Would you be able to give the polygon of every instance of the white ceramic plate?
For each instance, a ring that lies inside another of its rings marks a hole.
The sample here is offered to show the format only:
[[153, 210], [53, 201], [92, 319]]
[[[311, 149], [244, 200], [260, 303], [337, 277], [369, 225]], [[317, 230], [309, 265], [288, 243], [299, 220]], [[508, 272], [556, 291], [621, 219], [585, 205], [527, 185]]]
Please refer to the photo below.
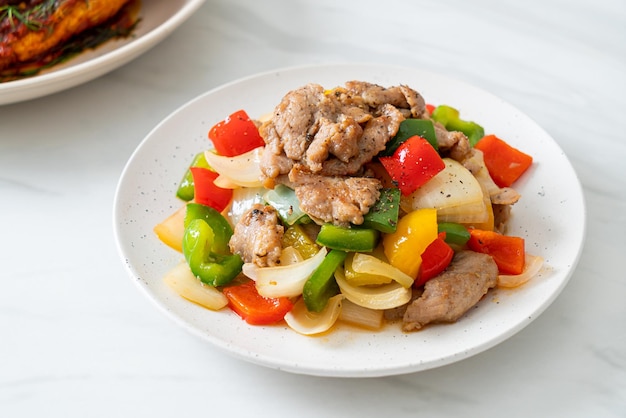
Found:
[[[578, 260], [585, 233], [585, 211], [581, 186], [564, 153], [549, 135], [520, 111], [489, 93], [461, 82], [420, 70], [372, 65], [337, 65], [286, 69], [258, 75], [228, 84], [204, 94], [173, 113], [149, 134], [131, 157], [120, 179], [114, 209], [114, 227], [121, 256], [131, 276], [142, 291], [181, 326], [229, 353], [243, 359], [266, 366], [302, 374], [350, 377], [391, 375], [425, 370], [458, 361], [483, 351], [507, 339], [527, 325], [546, 309], [565, 286]], [[482, 124], [488, 133], [495, 133], [513, 145], [534, 156], [534, 166], [516, 185], [523, 197], [515, 207], [509, 234], [525, 237], [528, 251], [543, 256], [548, 264], [538, 277], [517, 290], [494, 290], [455, 324], [436, 325], [412, 334], [402, 333], [398, 325], [389, 325], [381, 332], [369, 332], [345, 326], [321, 337], [304, 337], [283, 326], [251, 327], [228, 310], [217, 312], [208, 311], [174, 294], [162, 281], [164, 274], [181, 260], [181, 256], [161, 243], [153, 234], [152, 228], [182, 204], [175, 198], [175, 190], [193, 155], [209, 146], [206, 134], [212, 125], [242, 107], [254, 118], [272, 110], [286, 92], [312, 81], [330, 88], [352, 79], [368, 81], [388, 86], [404, 83], [420, 91], [429, 103], [451, 105], [460, 109], [462, 117]]]
[[14, 103], [40, 97], [67, 89], [97, 78], [129, 62], [154, 46], [170, 34], [204, 3], [204, 0], [143, 0], [141, 6], [140, 16], [141, 20], [136, 29], [133, 36], [127, 39], [110, 41], [93, 50], [83, 52], [78, 56], [67, 62], [46, 70], [33, 77], [8, 82], [0, 83], [0, 105]]

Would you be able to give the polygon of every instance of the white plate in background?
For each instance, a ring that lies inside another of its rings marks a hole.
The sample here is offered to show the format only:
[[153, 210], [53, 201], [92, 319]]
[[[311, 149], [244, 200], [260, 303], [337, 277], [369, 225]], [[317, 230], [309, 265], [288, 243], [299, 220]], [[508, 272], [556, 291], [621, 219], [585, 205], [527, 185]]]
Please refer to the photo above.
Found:
[[[120, 178], [114, 205], [114, 228], [120, 253], [130, 275], [141, 291], [178, 324], [230, 354], [253, 363], [300, 374], [346, 377], [382, 376], [414, 372], [453, 363], [481, 352], [511, 337], [540, 315], [555, 299], [567, 283], [578, 261], [584, 240], [586, 217], [581, 186], [570, 163], [556, 142], [540, 127], [517, 109], [491, 94], [462, 82], [418, 69], [348, 64], [294, 68], [274, 71], [242, 79], [205, 93], [177, 110], [150, 132], [132, 155]], [[208, 147], [207, 133], [211, 126], [238, 109], [245, 109], [252, 118], [269, 113], [288, 91], [312, 81], [331, 89], [349, 80], [363, 80], [387, 86], [406, 84], [422, 93], [428, 103], [450, 105], [459, 109], [462, 118], [480, 123], [486, 131], [497, 135], [534, 158], [534, 165], [515, 186], [523, 197], [514, 207], [508, 233], [525, 237], [527, 252], [543, 256], [546, 264], [540, 275], [522, 287], [513, 290], [495, 289], [456, 323], [447, 325], [431, 325], [416, 333], [402, 333], [399, 324], [389, 324], [380, 332], [370, 332], [343, 325], [322, 337], [304, 337], [281, 325], [268, 327], [250, 326], [227, 309], [217, 312], [206, 310], [178, 296], [163, 283], [164, 274], [180, 261], [182, 256], [161, 243], [153, 232], [153, 227], [182, 205], [175, 196], [177, 185], [193, 156]]]
[[32, 77], [0, 83], [0, 105], [13, 103], [41, 97], [73, 87], [94, 79], [122, 66], [147, 51], [165, 38], [186, 20], [203, 4], [205, 0], [142, 0], [139, 16], [141, 20], [132, 35], [125, 39], [111, 40], [95, 49], [84, 51], [79, 55], [68, 61], [48, 69]]

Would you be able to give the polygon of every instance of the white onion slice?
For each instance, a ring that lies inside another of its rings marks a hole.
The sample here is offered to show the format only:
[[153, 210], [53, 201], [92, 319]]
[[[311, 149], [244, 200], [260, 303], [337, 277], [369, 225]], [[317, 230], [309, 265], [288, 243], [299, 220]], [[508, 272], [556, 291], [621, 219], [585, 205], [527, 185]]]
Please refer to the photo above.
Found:
[[468, 169], [458, 162], [448, 158], [444, 158], [446, 167], [434, 177], [410, 195], [402, 198], [401, 203], [402, 208], [408, 212], [422, 208], [432, 208], [437, 209], [438, 221], [466, 223], [471, 222], [483, 222], [489, 217], [486, 210], [483, 190], [479, 182]]
[[335, 278], [345, 298], [360, 306], [372, 309], [391, 309], [402, 305], [409, 302], [411, 298], [412, 292], [411, 288], [406, 288], [394, 281], [388, 284], [376, 286], [354, 286], [348, 283], [346, 279], [342, 268], [335, 270]]
[[242, 270], [245, 275], [255, 281], [257, 290], [260, 295], [266, 297], [293, 297], [301, 295], [306, 281], [319, 266], [322, 262], [327, 253], [327, 249], [323, 246], [316, 255], [310, 258], [294, 264], [271, 267], [260, 267], [253, 263], [244, 263]]
[[288, 326], [297, 332], [304, 335], [313, 335], [322, 333], [328, 331], [335, 323], [339, 316], [342, 309], [342, 304], [343, 296], [339, 294], [330, 298], [324, 310], [318, 313], [308, 311], [303, 298], [300, 298], [294, 305], [291, 311], [286, 314], [284, 319]]
[[233, 227], [237, 224], [245, 212], [246, 213], [255, 203], [263, 203], [263, 193], [265, 193], [266, 189], [261, 187], [255, 188], [249, 188], [245, 187], [243, 188], [237, 188], [233, 190], [233, 196], [229, 205], [222, 213], [229, 221]]
[[538, 273], [543, 265], [544, 260], [541, 256], [537, 256], [526, 254], [524, 269], [522, 273], [518, 275], [499, 275], [497, 283], [498, 287], [510, 288], [517, 287], [527, 282]]
[[363, 307], [356, 304], [347, 299], [343, 299], [342, 306], [338, 320], [344, 322], [354, 325], [373, 330], [378, 330], [383, 326], [384, 310], [376, 310]]
[[202, 283], [191, 271], [186, 262], [181, 262], [167, 273], [164, 278], [166, 284], [181, 296], [206, 308], [213, 310], [219, 310], [225, 307], [228, 303], [226, 296], [214, 287]]
[[246, 153], [232, 157], [227, 157], [218, 155], [211, 151], [205, 151], [205, 157], [208, 163], [220, 176], [216, 181], [217, 186], [228, 188], [235, 188], [232, 186], [245, 187], [258, 187], [262, 186], [261, 179], [260, 161], [264, 147], [258, 147]]
[[[412, 286], [414, 282], [414, 279], [390, 264], [383, 261], [369, 254], [355, 253], [353, 255], [349, 255], [350, 268], [357, 274], [369, 275], [386, 277], [397, 282], [407, 288]], [[346, 277], [347, 281], [356, 286], [357, 284], [358, 277], [350, 278], [346, 272]]]

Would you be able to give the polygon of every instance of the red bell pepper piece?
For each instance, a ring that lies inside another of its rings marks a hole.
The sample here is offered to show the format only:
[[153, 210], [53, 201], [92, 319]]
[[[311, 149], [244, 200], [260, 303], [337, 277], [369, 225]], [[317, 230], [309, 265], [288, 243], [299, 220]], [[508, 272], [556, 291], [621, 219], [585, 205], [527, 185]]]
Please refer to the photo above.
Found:
[[470, 238], [467, 243], [468, 247], [474, 251], [491, 255], [498, 267], [500, 273], [505, 274], [517, 275], [523, 273], [525, 262], [525, 242], [523, 238], [512, 236], [506, 236], [493, 231], [474, 229], [469, 228]]
[[507, 187], [513, 184], [531, 165], [533, 160], [532, 157], [511, 146], [494, 135], [487, 135], [481, 139], [475, 144], [474, 148], [483, 152], [485, 164], [494, 182], [500, 187]]
[[215, 179], [218, 177], [218, 173], [215, 172], [206, 168], [198, 167], [189, 167], [193, 177], [194, 187], [194, 198], [196, 203], [199, 203], [213, 208], [219, 212], [221, 212], [227, 207], [231, 200], [233, 195], [232, 189], [227, 189], [221, 188], [214, 184]]
[[445, 168], [445, 163], [430, 143], [425, 139], [419, 136], [413, 136], [400, 145], [396, 150], [392, 156], [379, 157], [380, 161], [398, 187], [405, 196], [410, 194]]
[[219, 155], [230, 157], [239, 155], [265, 145], [263, 138], [260, 135], [257, 127], [244, 110], [239, 110], [215, 125], [209, 131], [208, 136]]
[[440, 232], [437, 237], [424, 251], [421, 256], [422, 257], [422, 261], [418, 277], [414, 283], [415, 288], [423, 285], [429, 280], [445, 270], [450, 263], [454, 255], [453, 249], [445, 242], [446, 234], [445, 232]]
[[266, 325], [273, 324], [282, 320], [286, 314], [293, 308], [293, 304], [290, 299], [286, 297], [272, 298], [266, 298], [260, 295], [257, 290], [254, 281], [248, 281], [242, 284], [225, 287], [221, 290], [228, 300], [229, 307], [243, 319], [248, 323], [252, 325]]
[[433, 112], [435, 110], [436, 106], [430, 104], [426, 104], [425, 106], [426, 110], [430, 116]]

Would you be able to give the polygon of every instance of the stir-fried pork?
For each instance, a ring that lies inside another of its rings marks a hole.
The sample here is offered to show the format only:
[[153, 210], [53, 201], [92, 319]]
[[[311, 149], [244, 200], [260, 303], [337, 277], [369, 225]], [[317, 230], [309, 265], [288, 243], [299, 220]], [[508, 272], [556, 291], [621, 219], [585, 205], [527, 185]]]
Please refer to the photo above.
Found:
[[380, 195], [381, 182], [376, 179], [363, 177], [329, 177], [303, 172], [298, 165], [290, 172], [290, 179], [298, 185], [295, 190], [300, 203], [300, 208], [314, 219], [324, 222], [334, 223], [338, 225], [347, 225], [348, 223], [359, 224], [363, 223], [363, 216], [378, 199]]
[[403, 317], [403, 328], [406, 332], [418, 330], [430, 323], [453, 322], [457, 320], [483, 297], [491, 287], [495, 287], [497, 283], [498, 269], [492, 257], [488, 255], [469, 251], [461, 251], [456, 253], [449, 267], [442, 273], [426, 283], [423, 294], [409, 305]]
[[295, 189], [303, 210], [317, 220], [341, 225], [363, 223], [363, 217], [379, 197], [380, 181], [364, 176], [364, 165], [370, 162], [396, 134], [400, 124], [406, 116], [421, 117], [426, 114], [424, 101], [420, 94], [406, 86], [386, 88], [366, 82], [350, 81], [343, 87], [328, 91], [318, 84], [309, 84], [288, 93], [275, 109], [272, 119], [262, 125], [260, 131], [266, 143], [261, 163], [261, 168], [267, 188], [281, 182]]
[[281, 242], [284, 231], [283, 226], [279, 223], [277, 211], [273, 207], [256, 204], [247, 211], [235, 227], [234, 233], [229, 242], [229, 246], [232, 253], [239, 254], [245, 263], [253, 263], [261, 267], [278, 265], [280, 262], [281, 248]]

